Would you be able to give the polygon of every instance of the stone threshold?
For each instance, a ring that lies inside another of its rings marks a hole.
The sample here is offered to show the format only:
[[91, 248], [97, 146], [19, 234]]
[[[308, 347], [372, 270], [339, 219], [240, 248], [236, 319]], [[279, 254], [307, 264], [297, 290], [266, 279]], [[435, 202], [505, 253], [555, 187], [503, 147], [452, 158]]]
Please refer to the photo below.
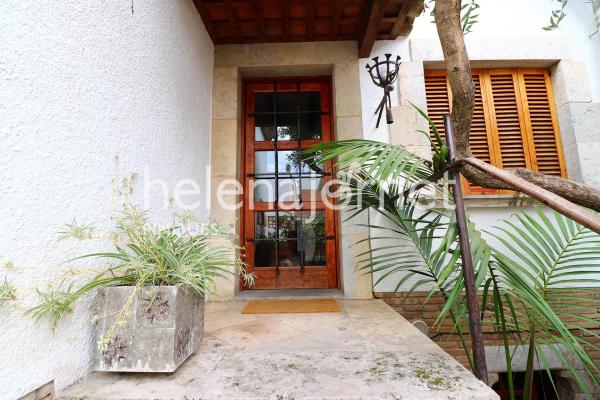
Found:
[[241, 314], [240, 311], [247, 301], [208, 303], [205, 314], [205, 339], [199, 350], [173, 374], [129, 374], [93, 373], [88, 378], [58, 394], [57, 399], [115, 400], [119, 399], [254, 399], [295, 400], [321, 399], [464, 400], [490, 400], [499, 398], [491, 389], [478, 380], [466, 369], [381, 300], [343, 300], [338, 300], [342, 308], [340, 313], [291, 314]]
[[342, 299], [344, 296], [342, 291], [338, 289], [280, 289], [272, 290], [268, 289], [266, 290], [245, 290], [238, 293], [235, 297], [236, 300], [267, 299], [299, 299], [304, 298], [308, 299], [313, 298], [329, 298]]

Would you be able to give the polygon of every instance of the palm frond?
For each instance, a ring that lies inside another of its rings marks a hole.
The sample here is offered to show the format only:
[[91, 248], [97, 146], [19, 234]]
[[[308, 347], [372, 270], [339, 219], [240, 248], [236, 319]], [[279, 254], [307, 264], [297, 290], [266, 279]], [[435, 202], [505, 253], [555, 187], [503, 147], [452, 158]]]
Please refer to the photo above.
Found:
[[428, 178], [433, 172], [431, 161], [420, 158], [402, 147], [374, 141], [356, 139], [323, 143], [313, 147], [307, 153], [323, 162], [334, 160], [338, 171], [356, 171], [357, 168], [366, 173], [374, 180], [380, 182], [397, 182], [399, 178], [412, 182]]
[[[575, 331], [586, 332], [587, 337], [597, 338], [597, 331], [589, 329], [590, 324], [597, 327], [598, 323], [594, 316], [586, 317], [585, 310], [591, 312], [600, 301], [592, 302], [593, 306], [578, 308], [581, 304], [590, 304], [589, 297], [590, 289], [575, 288], [563, 289], [564, 284], [581, 286], [587, 284], [600, 265], [600, 237], [585, 228], [558, 214], [548, 216], [540, 209], [534, 217], [522, 212], [492, 231], [495, 239], [503, 245], [503, 249], [491, 248], [473, 224], [469, 224], [469, 234], [477, 286], [490, 293], [493, 309], [491, 325], [502, 336], [509, 372], [512, 355], [509, 344], [531, 345], [532, 357], [543, 361], [542, 349], [566, 349], [596, 385], [599, 371], [585, 350], [596, 346], [584, 337], [575, 335]], [[403, 197], [404, 189], [399, 183], [388, 183], [372, 179], [369, 170], [355, 168], [350, 181], [350, 203], [355, 209], [353, 216], [370, 208], [378, 218], [378, 222], [365, 224], [371, 231], [370, 248], [358, 255], [360, 269], [377, 276], [374, 285], [395, 280], [393, 290], [406, 292], [428, 290], [427, 300], [436, 292], [441, 293], [445, 303], [436, 323], [452, 317], [454, 326], [467, 350], [462, 331], [467, 317], [460, 251], [457, 243], [456, 226], [451, 215], [418, 209], [418, 194], [411, 198]], [[559, 356], [567, 369], [575, 371], [576, 365], [563, 353]], [[484, 317], [487, 306], [481, 307]], [[583, 386], [582, 378], [575, 378]]]
[[[600, 272], [600, 236], [558, 213], [549, 216], [541, 209], [536, 209], [536, 217], [523, 213], [518, 214], [496, 229], [495, 236], [505, 248], [493, 250], [494, 261], [492, 265], [496, 288], [505, 295], [500, 297], [504, 304], [508, 304], [517, 311], [512, 317], [514, 324], [520, 323], [520, 331], [527, 329], [529, 336], [535, 338], [535, 342], [547, 344], [568, 369], [574, 373], [573, 377], [584, 392], [589, 390], [575, 370], [582, 369], [594, 384], [600, 387], [600, 371], [586, 351], [589, 346], [586, 339], [576, 333], [587, 329], [588, 324], [599, 328], [600, 322], [596, 318], [586, 317], [586, 313], [595, 316], [596, 306], [589, 299], [589, 289], [584, 288], [593, 280], [592, 275]], [[560, 344], [572, 357], [567, 356], [557, 349], [556, 344]], [[544, 358], [537, 346], [535, 350], [537, 358]], [[592, 337], [598, 337], [597, 333], [591, 332]]]

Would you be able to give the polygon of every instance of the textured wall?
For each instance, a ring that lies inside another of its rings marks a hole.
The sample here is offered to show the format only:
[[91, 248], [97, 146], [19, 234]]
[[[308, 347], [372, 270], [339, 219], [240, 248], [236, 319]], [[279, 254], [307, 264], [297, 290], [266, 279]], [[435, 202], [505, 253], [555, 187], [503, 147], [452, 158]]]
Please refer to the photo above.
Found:
[[[548, 32], [541, 28], [548, 25], [551, 11], [558, 8], [558, 2], [543, 0], [502, 0], [478, 0], [480, 5], [478, 23], [473, 26], [472, 32], [466, 36], [467, 48], [472, 59], [494, 59], [494, 55], [513, 52], [514, 57], [504, 57], [512, 60], [518, 57], [524, 60], [542, 58], [546, 49], [553, 45], [557, 53], [562, 52], [567, 56], [561, 57], [586, 61], [587, 66], [587, 74], [590, 78], [594, 103], [600, 100], [600, 35], [589, 36], [597, 30], [592, 4], [588, 1], [570, 1], [566, 9], [566, 16], [558, 29]], [[416, 20], [410, 39], [423, 39], [432, 38], [438, 43], [435, 25], [431, 23], [432, 17], [426, 16]], [[479, 43], [489, 43], [486, 49], [475, 49]], [[526, 46], [527, 54], [517, 54]], [[495, 44], [490, 43], [491, 39], [497, 39]]]
[[[455, 331], [453, 321], [448, 318], [436, 326], [435, 322], [444, 304], [444, 300], [439, 294], [435, 294], [426, 304], [425, 301], [429, 292], [417, 291], [410, 294], [382, 292], [376, 294], [410, 322], [419, 321], [425, 322], [429, 329], [429, 337], [460, 362], [469, 368], [468, 358], [458, 336]], [[502, 337], [493, 330], [493, 314], [488, 310], [483, 323], [483, 331], [486, 346], [503, 346]], [[600, 363], [600, 351], [597, 347], [600, 342], [598, 338], [593, 336], [594, 332], [597, 336], [600, 329], [596, 324], [589, 323], [587, 327], [590, 331], [585, 333], [586, 339], [596, 348], [588, 348], [589, 355], [596, 363]], [[591, 308], [576, 311], [593, 319], [595, 315], [594, 307], [600, 298], [600, 292], [585, 294], [584, 298], [590, 300], [580, 305]], [[470, 339], [467, 332], [467, 345], [470, 349]], [[583, 332], [574, 332], [580, 336]], [[466, 325], [464, 331], [468, 330]]]
[[[53, 333], [45, 323], [36, 325], [23, 316], [23, 310], [32, 305], [35, 298], [32, 288], [42, 285], [60, 271], [59, 263], [86, 250], [97, 249], [100, 244], [84, 248], [77, 242], [55, 242], [56, 233], [75, 217], [80, 221], [109, 223], [108, 219], [120, 200], [115, 193], [123, 179], [134, 173], [141, 174], [133, 186], [132, 201], [142, 204], [141, 182], [146, 170], [150, 179], [164, 179], [172, 192], [178, 179], [194, 179], [204, 189], [206, 166], [209, 160], [213, 47], [191, 0], [60, 1], [8, 0], [0, 2], [0, 35], [3, 44], [0, 54], [0, 176], [0, 281], [6, 277], [18, 286], [17, 300], [0, 309], [0, 399], [13, 399], [55, 378], [58, 390], [86, 373], [95, 341], [90, 322], [92, 298], [62, 321]], [[164, 217], [167, 212], [160, 210], [158, 190], [153, 190], [152, 203], [154, 217]], [[206, 205], [204, 195], [195, 199]]]
[[[566, 11], [568, 15], [556, 31], [546, 32], [541, 28], [547, 24], [551, 11], [556, 4], [543, 0], [520, 1], [516, 0], [497, 1], [491, 0], [480, 0], [479, 21], [466, 37], [467, 49], [472, 60], [481, 67], [512, 67], [521, 66], [552, 67], [551, 71], [569, 176], [594, 186], [598, 184], [598, 166], [596, 160], [600, 142], [595, 130], [600, 93], [600, 35], [587, 37], [596, 30], [591, 4], [584, 2], [570, 2]], [[373, 85], [364, 67], [370, 60], [361, 58], [361, 93], [364, 137], [404, 146], [421, 157], [430, 157], [430, 146], [426, 137], [415, 133], [418, 129], [427, 130], [427, 124], [410, 105], [409, 101], [426, 109], [423, 69], [425, 63], [437, 63], [435, 67], [443, 67], [443, 57], [436, 30], [431, 17], [426, 13], [415, 21], [414, 29], [409, 37], [396, 40], [376, 42], [371, 56], [381, 56], [386, 53], [399, 54], [403, 61], [398, 76], [398, 83], [391, 97], [395, 123], [389, 126], [382, 124], [375, 130], [376, 117], [373, 113], [381, 99], [382, 91]], [[509, 199], [486, 198], [468, 202], [470, 217], [480, 229], [486, 229], [519, 210], [533, 212], [533, 208], [513, 207]], [[380, 283], [374, 290], [382, 292], [393, 291], [400, 276], [396, 275]], [[383, 223], [377, 217], [379, 213], [371, 213], [371, 223], [375, 225]], [[382, 233], [372, 229], [372, 237]], [[508, 30], [507, 21], [512, 21]]]
[[[586, 66], [577, 74], [572, 74], [573, 79], [585, 79], [589, 78], [591, 101], [600, 103], [600, 34], [589, 37], [596, 29], [592, 6], [589, 2], [570, 2], [566, 11], [568, 15], [562, 22], [559, 29], [548, 32], [541, 28], [547, 25], [552, 9], [556, 8], [556, 3], [545, 0], [532, 0], [525, 2], [518, 0], [497, 1], [493, 0], [480, 0], [481, 7], [478, 11], [479, 17], [470, 34], [466, 36], [467, 49], [472, 60], [498, 61], [511, 60], [508, 64], [488, 63], [489, 67], [500, 66], [515, 66], [519, 64], [527, 65], [527, 60], [544, 60], [548, 66], [559, 59], [573, 59], [583, 61]], [[427, 12], [415, 20], [414, 28], [408, 38], [399, 38], [394, 41], [376, 41], [371, 56], [381, 55], [387, 52], [401, 55], [404, 64], [412, 62], [442, 60], [442, 55], [435, 25]], [[383, 125], [375, 132], [376, 116], [372, 115], [381, 98], [380, 89], [375, 87], [364, 70], [364, 65], [370, 60], [361, 59], [361, 88], [363, 108], [363, 127], [367, 136], [382, 140], [388, 136], [388, 129]], [[421, 97], [399, 98], [397, 90], [392, 96], [392, 105], [396, 105], [410, 101], [420, 103]], [[410, 66], [404, 65], [406, 77], [410, 77], [414, 72]], [[405, 85], [411, 85], [412, 78], [405, 80]], [[512, 21], [508, 30], [507, 21]]]

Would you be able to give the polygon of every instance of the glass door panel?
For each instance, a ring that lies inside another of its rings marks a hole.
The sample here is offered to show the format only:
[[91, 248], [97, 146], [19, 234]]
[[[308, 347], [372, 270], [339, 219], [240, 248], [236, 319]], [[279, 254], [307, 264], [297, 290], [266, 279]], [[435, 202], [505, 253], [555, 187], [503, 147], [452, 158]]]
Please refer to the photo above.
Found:
[[330, 79], [317, 77], [309, 79], [282, 79], [247, 81], [245, 87], [245, 165], [244, 244], [248, 269], [256, 275], [256, 288], [307, 287], [337, 288], [337, 248], [335, 240], [336, 221], [334, 212], [323, 208], [323, 187], [331, 177], [331, 165], [316, 164], [305, 154], [305, 150], [320, 142], [332, 140], [330, 100]]

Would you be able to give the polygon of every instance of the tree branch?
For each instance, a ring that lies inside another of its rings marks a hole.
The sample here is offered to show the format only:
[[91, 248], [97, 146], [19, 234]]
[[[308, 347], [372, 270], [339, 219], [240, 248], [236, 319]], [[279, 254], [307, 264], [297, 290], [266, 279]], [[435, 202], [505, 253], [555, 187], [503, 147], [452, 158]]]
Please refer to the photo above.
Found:
[[520, 168], [514, 171], [515, 175], [523, 179], [562, 197], [578, 205], [600, 212], [600, 190], [587, 185], [583, 184], [559, 177], [555, 176], [546, 175], [523, 168]]
[[[470, 63], [464, 40], [460, 15], [461, 9], [461, 0], [436, 0], [434, 11], [436, 26], [445, 59], [448, 79], [450, 84], [452, 95], [452, 117], [454, 136], [458, 158], [472, 157], [469, 141], [469, 134], [474, 110], [475, 90]], [[467, 165], [462, 173], [468, 180], [481, 186], [499, 188], [506, 185], [490, 177], [484, 173]], [[510, 189], [508, 186], [501, 189]]]
[[[486, 173], [512, 185], [516, 190], [526, 194], [564, 215], [581, 224], [599, 234], [600, 234], [600, 217], [589, 212], [589, 211], [579, 207], [563, 197], [537, 184], [505, 170], [486, 163], [474, 157], [460, 159], [459, 161], [470, 165]], [[525, 169], [527, 173], [532, 172]], [[536, 174], [544, 177], [542, 174]], [[549, 177], [559, 179], [561, 178]]]
[[472, 78], [470, 63], [464, 40], [460, 18], [461, 0], [436, 0], [434, 12], [438, 34], [442, 47], [453, 98], [452, 105], [452, 119], [456, 145], [459, 158], [470, 156], [469, 136], [474, 108], [475, 88]]
[[[457, 154], [457, 158], [473, 158], [469, 142], [469, 135], [474, 109], [474, 103], [475, 87], [473, 83], [469, 57], [467, 52], [460, 18], [461, 6], [461, 0], [436, 0], [434, 12], [436, 25], [446, 64], [448, 78], [452, 94], [452, 118]], [[600, 212], [600, 191], [589, 186], [558, 177], [546, 175], [525, 169], [516, 169], [513, 174], [574, 203]], [[492, 189], [519, 190], [470, 165], [466, 165], [461, 172], [469, 182], [482, 187]]]

